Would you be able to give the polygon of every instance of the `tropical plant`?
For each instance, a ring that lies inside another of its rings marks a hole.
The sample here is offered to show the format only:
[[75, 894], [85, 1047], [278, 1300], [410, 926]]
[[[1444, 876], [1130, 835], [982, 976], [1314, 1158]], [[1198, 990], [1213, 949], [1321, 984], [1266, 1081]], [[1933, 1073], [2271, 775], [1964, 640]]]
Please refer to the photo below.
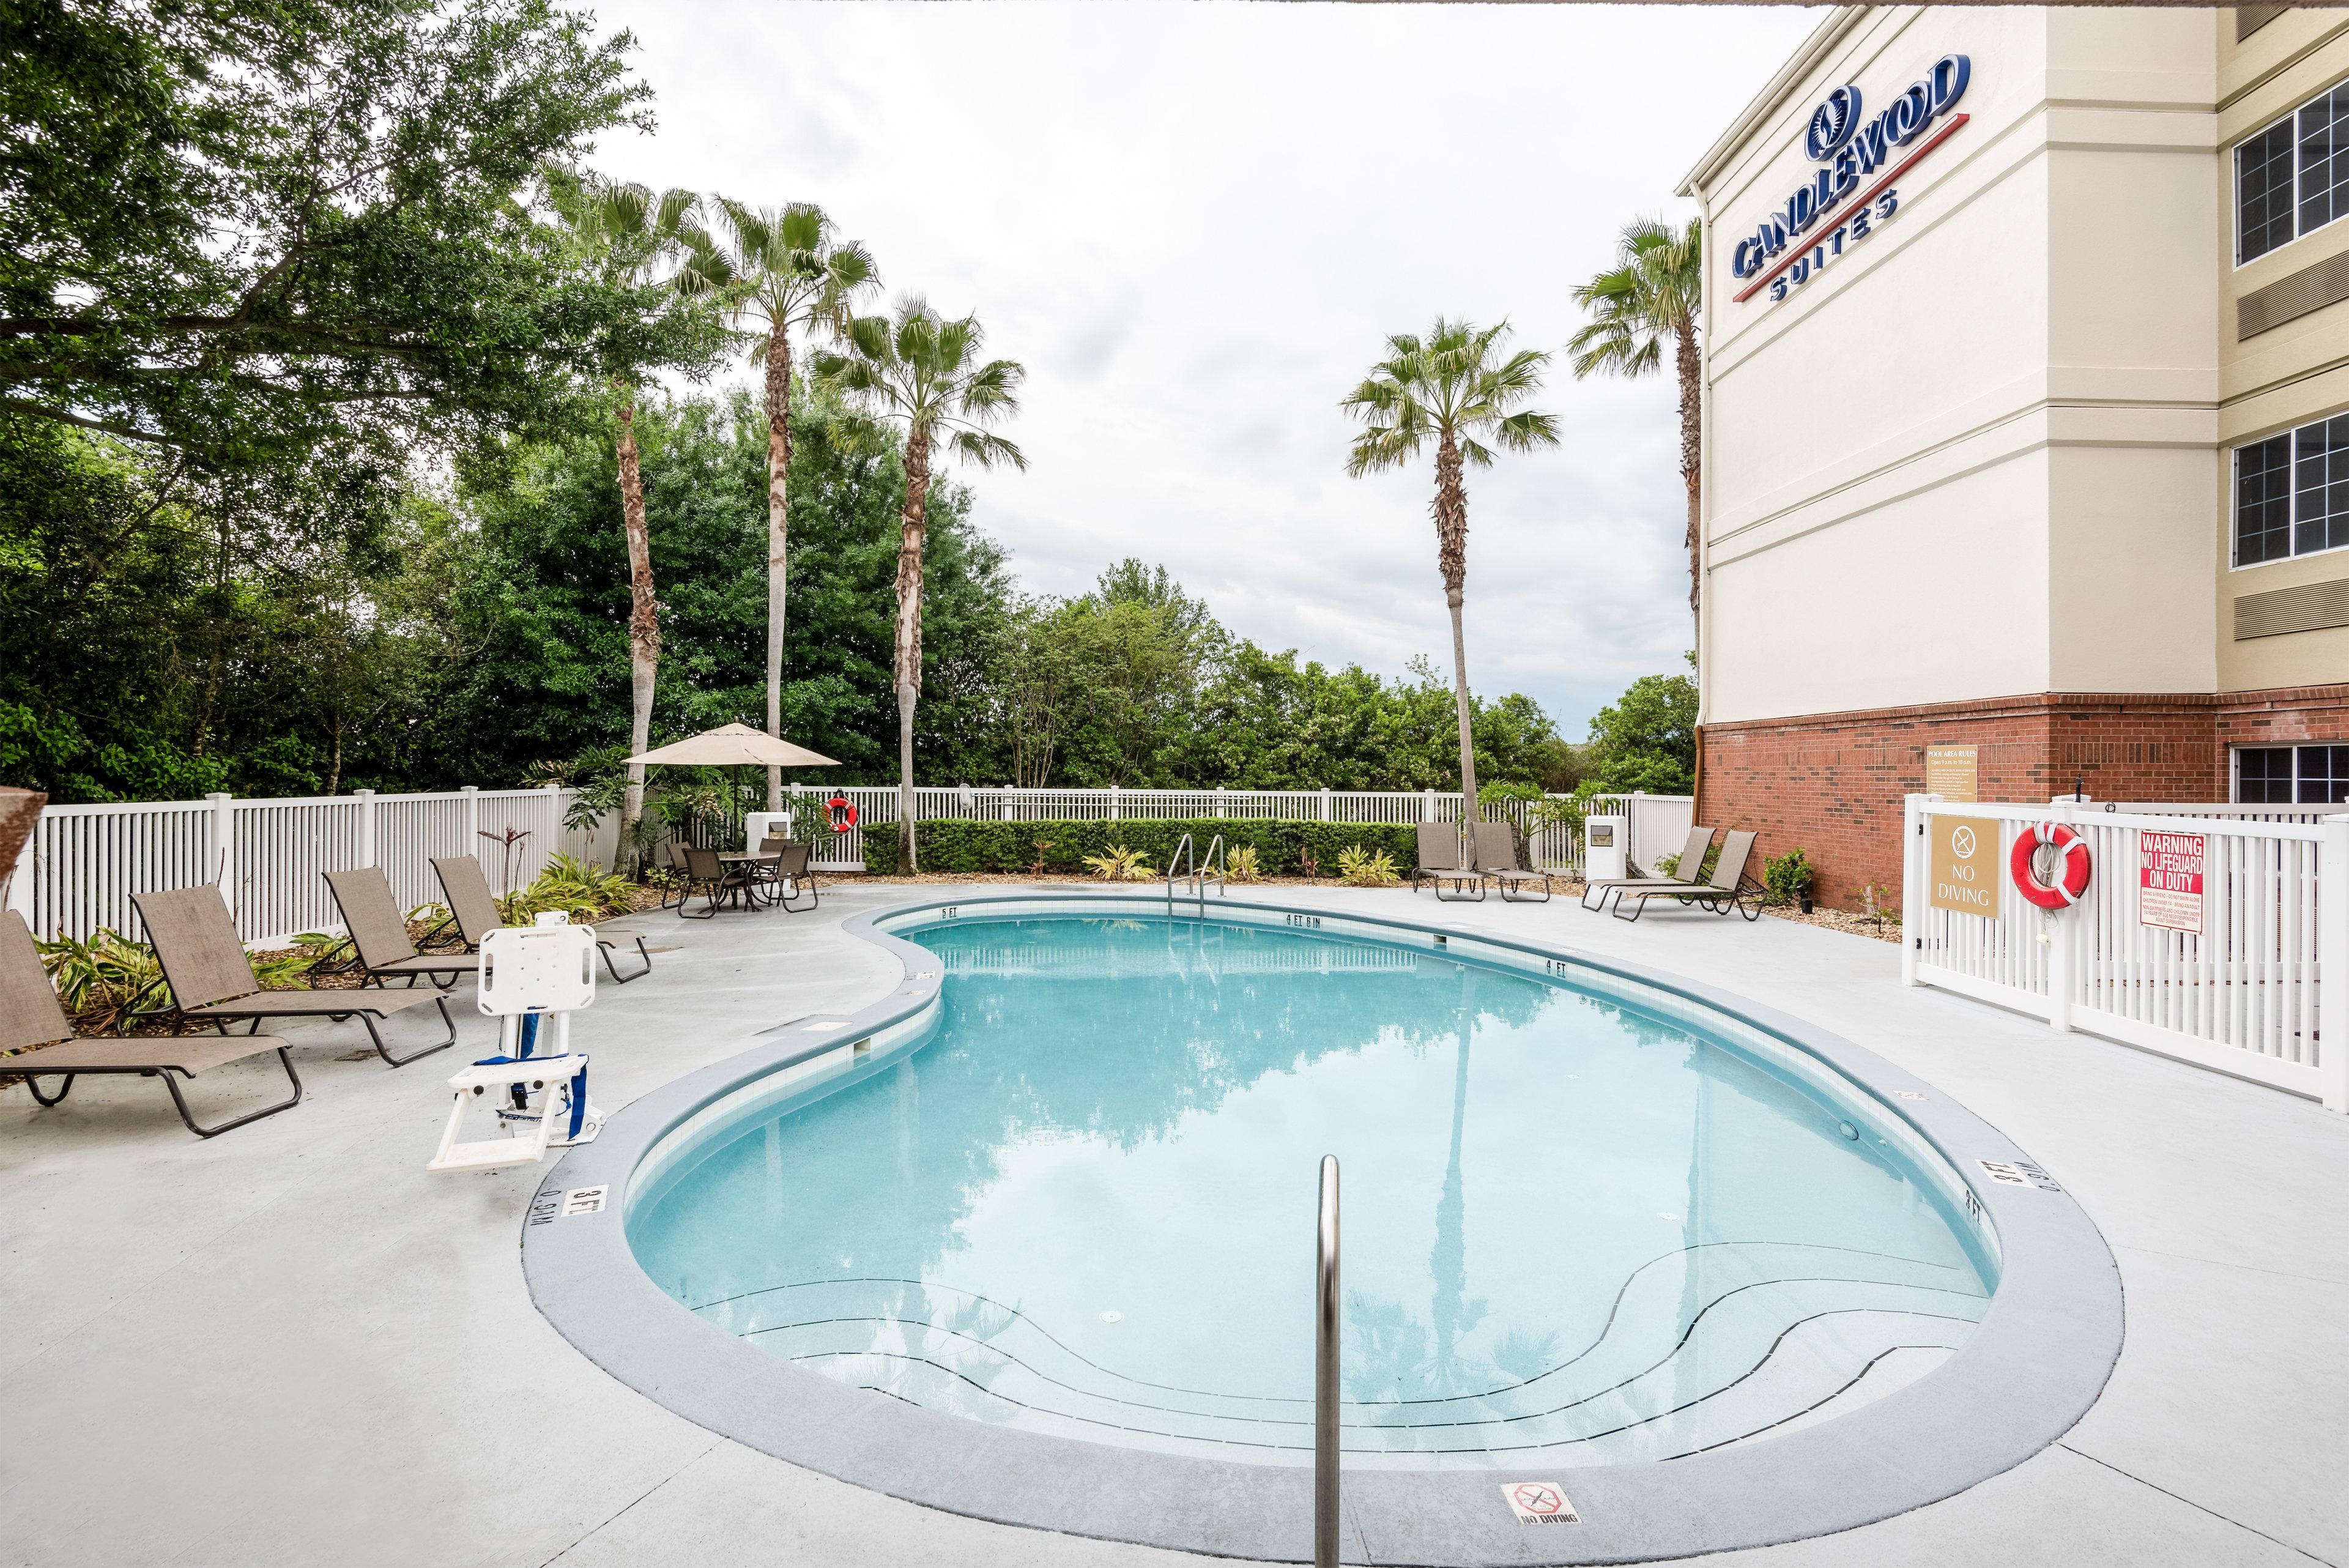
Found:
[[1240, 884], [1257, 883], [1263, 880], [1258, 849], [1253, 846], [1239, 846], [1227, 848], [1225, 858], [1225, 875], [1227, 882]]
[[1575, 299], [1593, 316], [1568, 344], [1579, 379], [1601, 371], [1630, 377], [1646, 376], [1660, 369], [1665, 340], [1670, 339], [1678, 379], [1681, 432], [1681, 468], [1686, 496], [1691, 615], [1698, 611], [1702, 570], [1701, 474], [1702, 358], [1697, 333], [1702, 303], [1702, 222], [1693, 218], [1681, 230], [1656, 220], [1639, 220], [1623, 230], [1613, 265], [1573, 291]]
[[575, 919], [591, 921], [634, 910], [636, 887], [628, 877], [602, 872], [570, 856], [556, 853], [529, 887], [498, 898], [502, 919], [508, 925], [528, 925], [539, 913], [561, 911]]
[[1145, 864], [1141, 850], [1128, 848], [1122, 845], [1112, 845], [1101, 854], [1084, 857], [1083, 864], [1104, 881], [1148, 881], [1154, 874]]
[[264, 989], [291, 988], [305, 981], [314, 966], [343, 945], [344, 939], [327, 933], [309, 932], [295, 936], [291, 950], [253, 956], [254, 974]]
[[[781, 734], [782, 653], [786, 621], [791, 442], [792, 333], [819, 326], [839, 332], [846, 327], [854, 296], [878, 285], [878, 272], [864, 246], [835, 238], [829, 218], [815, 204], [792, 203], [779, 209], [756, 209], [719, 197], [714, 202], [729, 241], [723, 245], [705, 232], [688, 238], [688, 256], [680, 278], [687, 290], [721, 297], [736, 318], [753, 315], [766, 329], [753, 349], [763, 367], [768, 442], [768, 614], [765, 695], [765, 728], [771, 736]], [[781, 810], [781, 769], [768, 769], [767, 810]]]
[[169, 995], [153, 950], [102, 927], [86, 940], [68, 937], [36, 941], [42, 961], [64, 1008], [84, 1033], [107, 1033], [119, 1026], [123, 1014], [152, 987], [157, 1001]]
[[[1355, 476], [1400, 465], [1416, 457], [1432, 438], [1436, 447], [1436, 494], [1433, 507], [1454, 643], [1454, 692], [1463, 790], [1466, 798], [1477, 798], [1471, 705], [1464, 667], [1464, 599], [1467, 516], [1463, 466], [1490, 466], [1495, 454], [1486, 441], [1519, 452], [1558, 441], [1555, 419], [1547, 413], [1511, 410], [1538, 389], [1547, 354], [1523, 349], [1495, 363], [1495, 346], [1507, 329], [1506, 322], [1483, 329], [1439, 318], [1426, 339], [1402, 334], [1389, 338], [1390, 354], [1341, 405], [1367, 424], [1352, 447], [1347, 472]], [[1469, 864], [1475, 864], [1473, 837], [1468, 846]]]
[[[585, 260], [628, 285], [640, 285], [669, 272], [672, 260], [681, 253], [698, 202], [693, 192], [678, 188], [656, 195], [641, 184], [613, 182], [557, 164], [542, 171], [546, 198]], [[613, 378], [617, 430], [615, 456], [629, 569], [631, 605], [629, 622], [632, 707], [629, 752], [632, 755], [647, 751], [660, 647], [659, 608], [654, 584], [640, 458], [636, 433], [636, 393], [632, 377]], [[620, 839], [625, 845], [643, 808], [645, 763], [630, 762], [621, 799]]]
[[1024, 470], [1025, 459], [1016, 445], [984, 428], [1017, 410], [1016, 389], [1025, 374], [1020, 365], [1004, 358], [978, 362], [984, 334], [975, 317], [944, 320], [921, 298], [903, 300], [893, 316], [854, 318], [845, 331], [849, 353], [818, 353], [813, 363], [821, 379], [885, 419], [904, 424], [905, 487], [895, 584], [897, 610], [894, 668], [899, 717], [900, 819], [908, 828], [899, 840], [901, 870], [917, 871], [912, 768], [914, 721], [922, 677], [921, 612], [926, 517], [933, 444], [942, 445], [983, 468], [1006, 461]]
[[1400, 880], [1395, 861], [1386, 851], [1367, 851], [1360, 847], [1350, 846], [1340, 850], [1338, 860], [1340, 880], [1351, 886], [1381, 887], [1395, 885]]

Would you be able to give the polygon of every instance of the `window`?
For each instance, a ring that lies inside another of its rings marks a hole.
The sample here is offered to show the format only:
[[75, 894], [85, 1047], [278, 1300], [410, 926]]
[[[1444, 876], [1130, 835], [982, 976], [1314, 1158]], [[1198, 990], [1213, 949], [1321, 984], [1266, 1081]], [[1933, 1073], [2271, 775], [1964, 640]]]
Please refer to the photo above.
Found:
[[2349, 213], [2349, 83], [2344, 83], [2236, 145], [2235, 155], [2238, 226], [2237, 261], [2240, 265]]
[[2233, 564], [2239, 567], [2349, 546], [2349, 415], [2341, 415], [2234, 449]]
[[2349, 802], [2349, 745], [2322, 744], [2239, 749], [2235, 753], [2237, 803], [2250, 805], [2325, 805]]

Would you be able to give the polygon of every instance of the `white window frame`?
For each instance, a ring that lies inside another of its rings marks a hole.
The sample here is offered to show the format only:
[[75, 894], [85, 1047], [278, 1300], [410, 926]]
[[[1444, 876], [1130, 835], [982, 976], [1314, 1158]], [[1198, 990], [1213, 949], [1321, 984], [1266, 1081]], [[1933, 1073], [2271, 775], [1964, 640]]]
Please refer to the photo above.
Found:
[[2288, 460], [2288, 540], [2297, 534], [2297, 435], [2302, 429], [2324, 424], [2349, 413], [2348, 408], [2302, 420], [2290, 427], [2241, 440], [2228, 446], [2229, 464], [2226, 475], [2230, 572], [2251, 571], [2349, 551], [2349, 544], [2329, 545], [2322, 549], [2302, 552], [2288, 550], [2285, 555], [2251, 563], [2240, 560], [2240, 456], [2244, 450], [2281, 435], [2292, 438], [2292, 451]]
[[[2330, 96], [2344, 84], [2336, 79], [2282, 114], [2246, 133], [2229, 148], [2235, 271], [2286, 250], [2289, 246], [2349, 218], [2347, 212], [2311, 229], [2299, 229], [2298, 142], [2296, 124], [2298, 114], [2317, 101]], [[2239, 154], [2241, 148], [2285, 121], [2294, 124], [2290, 171], [2291, 202], [2294, 233], [2292, 238], [2248, 260], [2242, 256], [2241, 199]]]
[[[2349, 744], [2349, 738], [2336, 740], [2314, 739], [2289, 741], [2249, 742], [2232, 744], [2229, 748], [2230, 777], [2229, 791], [2230, 805], [2302, 805], [2297, 794], [2300, 780], [2297, 753], [2302, 747], [2338, 747]], [[2242, 753], [2251, 750], [2271, 751], [2281, 750], [2292, 753], [2292, 800], [2285, 803], [2264, 802], [2255, 803], [2246, 802], [2240, 794], [2242, 782], [2240, 765]]]

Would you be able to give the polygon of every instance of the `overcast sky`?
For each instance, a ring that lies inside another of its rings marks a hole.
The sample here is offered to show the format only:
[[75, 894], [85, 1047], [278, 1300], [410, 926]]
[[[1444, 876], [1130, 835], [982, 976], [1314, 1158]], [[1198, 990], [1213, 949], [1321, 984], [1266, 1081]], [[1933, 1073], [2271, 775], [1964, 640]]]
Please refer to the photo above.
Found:
[[[1165, 565], [1230, 628], [1267, 646], [1398, 676], [1416, 653], [1449, 669], [1449, 638], [1430, 518], [1433, 464], [1357, 481], [1343, 472], [1350, 425], [1338, 406], [1396, 331], [1423, 331], [1438, 313], [1512, 324], [1514, 344], [1557, 352], [1580, 321], [1568, 290], [1606, 265], [1619, 226], [1640, 214], [1692, 215], [1672, 188], [1821, 15], [1777, 8], [1126, 3], [806, 5], [758, 0], [590, 0], [605, 26], [635, 33], [636, 67], [657, 92], [657, 133], [606, 138], [593, 162], [610, 175], [769, 203], [812, 200], [875, 254], [888, 298], [918, 291], [947, 314], [977, 313], [994, 352], [1027, 367], [1021, 410], [1009, 427], [1030, 468], [962, 475], [1027, 591], [1070, 595], [1123, 556]], [[1468, 674], [1478, 693], [1530, 692], [1578, 739], [1591, 713], [1639, 674], [1676, 670], [1690, 642], [1673, 389], [1667, 380], [1575, 382], [1561, 356], [1537, 406], [1560, 416], [1563, 446], [1469, 474]]]

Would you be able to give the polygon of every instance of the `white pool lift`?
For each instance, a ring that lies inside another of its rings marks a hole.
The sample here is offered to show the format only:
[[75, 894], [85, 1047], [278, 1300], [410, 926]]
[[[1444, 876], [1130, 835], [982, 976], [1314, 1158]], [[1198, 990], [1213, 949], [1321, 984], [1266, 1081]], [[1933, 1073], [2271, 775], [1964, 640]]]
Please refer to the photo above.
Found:
[[[435, 1172], [478, 1170], [540, 1161], [549, 1147], [588, 1143], [599, 1133], [604, 1118], [586, 1096], [587, 1054], [569, 1050], [570, 1013], [591, 1005], [595, 998], [596, 940], [593, 927], [570, 924], [565, 913], [540, 913], [535, 926], [492, 930], [481, 944], [477, 1005], [482, 1013], [501, 1018], [500, 1054], [476, 1062], [450, 1078], [455, 1100], [437, 1153], [426, 1168]], [[460, 1142], [470, 1102], [492, 1096], [504, 1135]]]

